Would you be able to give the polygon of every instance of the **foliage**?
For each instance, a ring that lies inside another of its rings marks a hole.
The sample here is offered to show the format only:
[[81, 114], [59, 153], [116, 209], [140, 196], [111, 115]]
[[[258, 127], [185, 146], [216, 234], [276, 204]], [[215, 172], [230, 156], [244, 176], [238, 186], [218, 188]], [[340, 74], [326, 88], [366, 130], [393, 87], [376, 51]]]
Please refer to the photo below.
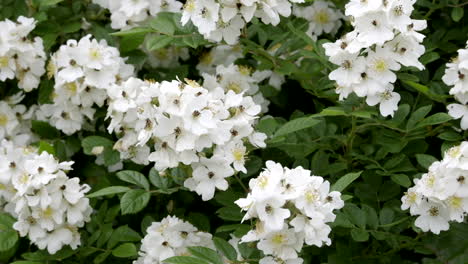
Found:
[[[305, 34], [304, 21], [298, 17], [282, 18], [279, 26], [266, 25], [255, 19], [245, 27], [239, 44], [245, 57], [237, 62], [259, 70], [269, 70], [286, 76], [286, 82], [279, 91], [266, 84], [259, 87], [271, 104], [267, 115], [258, 121], [257, 129], [268, 135], [267, 148], [251, 151], [246, 165], [247, 173], [240, 173], [229, 179], [230, 187], [226, 192], [218, 191], [213, 200], [205, 202], [196, 194], [183, 187], [183, 181], [191, 175], [191, 169], [181, 166], [161, 174], [152, 168], [124, 161], [122, 171], [108, 172], [107, 167], [120, 162], [119, 153], [112, 148], [118, 138], [105, 132], [105, 108], [98, 109], [93, 126], [70, 136], [65, 135], [45, 122], [34, 121], [31, 128], [40, 138], [39, 149], [53, 154], [62, 161], [73, 159], [76, 163], [68, 176], [78, 177], [93, 188], [88, 196], [95, 211], [90, 222], [81, 231], [83, 244], [76, 250], [65, 248], [53, 255], [30, 246], [27, 239], [19, 237], [12, 227], [12, 218], [4, 213], [0, 213], [0, 262], [18, 264], [39, 263], [128, 263], [137, 257], [142, 238], [151, 223], [171, 214], [190, 222], [200, 230], [213, 233], [216, 250], [202, 247], [189, 247], [191, 255], [168, 258], [165, 263], [221, 264], [225, 258], [236, 264], [238, 254], [253, 263], [260, 258], [261, 252], [249, 243], [239, 245], [239, 253], [227, 242], [231, 235], [240, 236], [250, 230], [250, 222], [240, 222], [243, 216], [234, 201], [245, 196], [250, 178], [256, 177], [268, 159], [290, 167], [302, 166], [332, 183], [332, 190], [342, 191], [345, 207], [338, 211], [331, 233], [332, 245], [322, 247], [308, 246], [301, 252], [305, 263], [349, 264], [354, 263], [439, 263], [462, 264], [468, 262], [468, 245], [463, 236], [468, 230], [467, 223], [456, 224], [439, 236], [421, 232], [414, 224], [414, 218], [400, 209], [403, 192], [436, 160], [440, 160], [445, 150], [465, 140], [468, 136], [446, 112], [446, 105], [454, 100], [448, 93], [449, 89], [441, 80], [446, 64], [465, 43], [468, 36], [468, 16], [464, 13], [466, 2], [459, 0], [417, 0], [413, 17], [428, 20], [428, 28], [424, 31], [426, 52], [420, 60], [427, 68], [422, 71], [407, 67], [400, 70], [395, 87], [403, 97], [393, 118], [380, 117], [377, 108], [369, 106], [355, 95], [341, 102], [334, 91], [334, 83], [327, 78], [332, 66], [325, 55], [322, 44], [334, 40], [329, 34], [315, 41]], [[0, 20], [15, 19], [21, 15], [34, 17], [38, 22], [34, 35], [43, 37], [46, 52], [53, 52], [68, 39], [78, 39], [90, 32], [96, 39], [106, 39], [110, 45], [119, 47], [122, 56], [139, 69], [138, 77], [160, 81], [178, 78], [202, 79], [195, 69], [199, 57], [212, 45], [190, 23], [182, 27], [179, 14], [162, 13], [143, 26], [121, 31], [110, 29], [109, 12], [86, 0], [2, 0], [0, 4]], [[191, 59], [170, 70], [148, 67], [146, 55], [139, 49], [141, 45], [152, 51], [172, 46], [189, 48]], [[23, 102], [28, 105], [47, 102], [52, 88], [44, 76], [39, 89], [28, 94]], [[0, 98], [13, 94], [19, 90], [14, 81], [0, 82]], [[103, 165], [96, 165], [92, 148], [103, 145]], [[346, 1], [334, 0], [336, 6], [343, 8]], [[349, 21], [338, 34], [349, 31]], [[91, 26], [82, 27], [85, 19]]]

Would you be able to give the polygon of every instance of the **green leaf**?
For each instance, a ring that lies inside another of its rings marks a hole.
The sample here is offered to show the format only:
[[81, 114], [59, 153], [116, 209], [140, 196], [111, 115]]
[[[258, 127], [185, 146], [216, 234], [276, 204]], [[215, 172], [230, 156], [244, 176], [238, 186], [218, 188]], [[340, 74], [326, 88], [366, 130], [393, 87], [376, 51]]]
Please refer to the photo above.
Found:
[[430, 52], [425, 54], [420, 58], [420, 62], [425, 65], [436, 60], [440, 58], [440, 55], [436, 52]]
[[159, 172], [154, 168], [151, 168], [150, 172], [149, 173], [149, 179], [152, 184], [156, 187], [162, 190], [166, 190], [169, 188], [170, 188], [172, 181], [169, 175], [161, 176]]
[[[119, 152], [113, 149], [114, 142], [107, 138], [99, 136], [90, 136], [83, 139], [81, 143], [84, 153], [88, 155], [103, 155], [105, 165], [108, 166], [112, 165], [120, 161], [120, 156]], [[103, 147], [105, 149], [99, 149]]]
[[221, 252], [225, 257], [231, 261], [237, 261], [237, 253], [235, 249], [231, 244], [224, 240], [218, 237], [214, 237], [213, 240], [215, 246], [217, 250]]
[[123, 36], [130, 37], [136, 35], [146, 34], [154, 31], [150, 28], [142, 27], [138, 27], [129, 30], [117, 32], [111, 33], [111, 35], [116, 36]]
[[121, 193], [131, 190], [129, 187], [121, 186], [111, 186], [99, 190], [93, 193], [86, 195], [87, 198], [92, 198], [109, 195]]
[[452, 117], [446, 113], [437, 113], [435, 114], [430, 116], [424, 119], [416, 125], [417, 128], [422, 127], [444, 123], [449, 121], [452, 120]]
[[351, 173], [349, 173], [347, 174], [342, 177], [331, 186], [331, 190], [341, 192], [361, 175], [362, 171], [359, 172]]
[[158, 14], [158, 16], [149, 22], [150, 27], [158, 32], [165, 33], [163, 34], [173, 35], [175, 31], [175, 27], [173, 19], [162, 14]]
[[38, 135], [42, 138], [49, 139], [55, 139], [59, 137], [60, 137], [60, 132], [49, 124], [49, 123], [42, 121], [33, 120], [31, 121], [32, 125], [32, 131]]
[[34, 261], [24, 260], [20, 260], [18, 261], [12, 262], [9, 264], [42, 264], [43, 262]]
[[431, 164], [437, 161], [438, 160], [434, 157], [430, 155], [424, 154], [416, 154], [416, 159], [419, 165], [421, 165], [423, 168], [428, 169]]
[[426, 86], [412, 81], [401, 81], [405, 84], [411, 87], [425, 95], [431, 99], [438, 102], [443, 102], [445, 101], [445, 97], [442, 95], [434, 94], [434, 93], [430, 91], [429, 87]]
[[346, 214], [349, 221], [357, 226], [364, 229], [367, 221], [366, 218], [366, 212], [358, 207], [357, 205], [348, 203], [343, 209], [344, 213]]
[[176, 256], [163, 260], [162, 263], [183, 264], [210, 264], [210, 263], [206, 261], [195, 257], [187, 256]]
[[173, 37], [166, 35], [152, 35], [154, 36], [150, 36], [148, 40], [146, 42], [146, 49], [149, 51], [157, 50], [165, 47], [170, 44], [173, 40]]
[[408, 121], [406, 126], [407, 130], [410, 130], [414, 128], [416, 124], [417, 123], [423, 119], [430, 111], [432, 107], [431, 105], [428, 105], [421, 107], [412, 113]]
[[379, 218], [380, 220], [380, 224], [382, 225], [386, 225], [392, 223], [392, 222], [394, 218], [394, 214], [393, 210], [387, 207], [384, 207], [380, 212]]
[[57, 5], [59, 3], [65, 1], [63, 0], [39, 0], [39, 5], [42, 7], [46, 7], [54, 5]]
[[457, 7], [453, 8], [451, 13], [451, 17], [454, 22], [458, 22], [463, 18], [464, 14], [464, 9], [461, 7]]
[[308, 128], [312, 127], [320, 123], [321, 121], [309, 116], [310, 117], [304, 117], [298, 118], [288, 122], [279, 128], [274, 135], [275, 139], [277, 137], [284, 136], [297, 131]]
[[46, 152], [52, 155], [55, 155], [55, 151], [54, 146], [53, 146], [47, 142], [43, 141], [40, 141], [39, 143], [38, 152], [41, 153], [45, 151]]
[[132, 243], [125, 243], [121, 245], [120, 245], [112, 251], [112, 255], [116, 257], [123, 258], [127, 258], [135, 256], [137, 256], [137, 251], [136, 246]]
[[134, 184], [145, 189], [145, 190], [149, 190], [150, 186], [148, 181], [144, 175], [136, 171], [124, 170], [126, 171], [121, 171], [116, 174], [117, 177], [121, 180], [130, 183]]
[[217, 252], [209, 248], [196, 246], [197, 247], [188, 247], [188, 251], [194, 256], [207, 261], [213, 264], [223, 264], [223, 262]]
[[364, 242], [368, 240], [369, 238], [369, 234], [366, 230], [360, 229], [352, 229], [350, 233], [351, 233], [351, 237], [352, 237], [354, 241], [360, 242]]
[[98, 264], [104, 262], [106, 259], [111, 253], [111, 251], [108, 251], [104, 252], [100, 254], [96, 257], [94, 258], [93, 262], [94, 264]]
[[391, 175], [391, 180], [396, 183], [402, 186], [407, 188], [411, 186], [411, 181], [407, 175], [403, 174], [393, 174], [395, 175]]
[[217, 210], [216, 212], [220, 218], [224, 220], [233, 221], [237, 222], [242, 220], [243, 216], [241, 212], [240, 213], [240, 208], [234, 206], [231, 206], [227, 207], [223, 207]]
[[15, 221], [11, 216], [5, 213], [0, 213], [0, 253], [11, 249], [15, 246], [19, 238], [18, 235], [17, 231], [12, 227]]
[[369, 227], [373, 229], [376, 229], [379, 223], [379, 219], [378, 218], [377, 213], [374, 208], [371, 207], [365, 204], [362, 204], [362, 210], [365, 212], [366, 216], [366, 222]]
[[122, 214], [124, 215], [127, 214], [132, 214], [136, 213], [140, 211], [147, 206], [148, 203], [150, 199], [151, 195], [150, 193], [144, 190], [133, 190], [129, 191], [123, 195], [120, 202]]

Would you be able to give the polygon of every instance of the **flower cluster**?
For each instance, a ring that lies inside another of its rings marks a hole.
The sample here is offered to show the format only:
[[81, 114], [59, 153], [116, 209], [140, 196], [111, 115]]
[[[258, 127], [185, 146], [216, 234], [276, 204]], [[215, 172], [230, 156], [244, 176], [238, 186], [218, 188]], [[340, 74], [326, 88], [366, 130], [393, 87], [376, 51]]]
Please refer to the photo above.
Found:
[[195, 226], [174, 216], [167, 216], [159, 222], [153, 222], [146, 230], [147, 234], [143, 239], [139, 254], [141, 256], [132, 264], [156, 264], [163, 263], [163, 260], [175, 256], [180, 256], [189, 255], [188, 247], [197, 246], [207, 247], [214, 249], [214, 245], [212, 241], [212, 236], [208, 233], [199, 231]]
[[259, 91], [259, 83], [269, 75], [270, 71], [254, 71], [251, 67], [231, 64], [227, 66], [221, 65], [217, 65], [215, 74], [201, 73], [204, 79], [203, 86], [204, 87], [209, 90], [213, 90], [219, 87], [223, 88], [226, 91], [232, 91], [237, 94], [243, 93], [244, 94], [252, 97], [255, 103], [262, 106], [262, 114], [268, 111], [269, 100], [268, 102]]
[[54, 126], [67, 134], [72, 134], [81, 129], [87, 118], [92, 121], [95, 111], [92, 105], [103, 106], [107, 96], [107, 90], [115, 83], [125, 80], [133, 74], [133, 66], [125, 64], [124, 59], [119, 56], [119, 52], [116, 48], [108, 46], [105, 40], [98, 41], [94, 39], [91, 39], [91, 35], [87, 35], [78, 41], [74, 40], [68, 40], [66, 45], [62, 45], [58, 51], [52, 55], [48, 68], [49, 78], [54, 77], [55, 82], [53, 96], [53, 104], [43, 104], [37, 114], [39, 119], [43, 120], [47, 120]]
[[107, 116], [111, 118], [111, 122], [108, 128], [109, 132], [115, 131], [120, 137], [113, 147], [121, 153], [121, 157], [142, 164], [147, 164], [151, 161], [155, 162], [154, 167], [161, 172], [167, 169], [176, 167], [181, 163], [192, 166], [194, 176], [189, 178], [184, 183], [185, 187], [202, 195], [203, 200], [212, 199], [215, 189], [227, 190], [228, 184], [225, 178], [234, 175], [234, 170], [246, 172], [244, 165], [247, 153], [246, 140], [256, 147], [265, 147], [266, 134], [255, 132], [253, 126], [262, 108], [249, 96], [245, 96], [242, 92], [238, 94], [232, 91], [226, 92], [221, 88], [217, 87], [212, 90], [208, 90], [189, 80], [185, 83], [178, 81], [156, 83], [135, 78], [131, 78], [120, 85], [115, 85], [109, 90], [110, 102]]
[[339, 20], [344, 18], [344, 16], [339, 9], [336, 9], [335, 5], [331, 2], [319, 0], [313, 2], [312, 5], [306, 6], [294, 6], [293, 13], [295, 16], [300, 17], [306, 19], [309, 23], [308, 29], [306, 32], [312, 39], [317, 40], [317, 37], [323, 34], [335, 34], [339, 28], [343, 23]]
[[336, 91], [340, 96], [340, 100], [346, 97], [353, 92], [360, 97], [366, 97], [367, 104], [372, 106], [380, 103], [380, 113], [384, 116], [392, 116], [397, 109], [400, 95], [394, 91], [393, 83], [396, 81], [397, 77], [394, 71], [398, 71], [402, 66], [412, 66], [421, 70], [425, 67], [417, 60], [426, 50], [421, 43], [425, 36], [418, 32], [426, 27], [426, 20], [415, 20], [410, 18], [415, 0], [392, 0], [388, 1], [378, 0], [369, 1], [351, 0], [346, 6], [345, 14], [352, 17], [352, 25], [356, 28], [334, 43], [327, 43], [323, 45], [331, 62], [340, 67], [328, 74], [330, 79], [336, 81], [338, 86]]
[[50, 254], [54, 254], [65, 245], [69, 245], [74, 249], [81, 244], [78, 228], [83, 226], [85, 222], [89, 221], [92, 210], [89, 204], [89, 200], [83, 196], [91, 189], [87, 184], [80, 185], [79, 178], [68, 178], [65, 172], [71, 170], [72, 162], [59, 162], [51, 155], [46, 152], [38, 153], [37, 149], [30, 147], [17, 147], [12, 142], [3, 140], [0, 145], [0, 204], [4, 204], [4, 209], [17, 219], [13, 226], [22, 236], [28, 236], [31, 241], [41, 249], [47, 249]]
[[27, 92], [37, 88], [39, 84], [41, 76], [45, 73], [45, 65], [46, 55], [44, 51], [43, 42], [40, 37], [35, 37], [33, 41], [27, 37], [35, 27], [36, 21], [32, 18], [28, 18], [20, 16], [17, 23], [7, 19], [0, 22], [0, 28], [2, 28], [2, 32], [0, 35], [0, 81], [4, 81], [7, 79], [18, 79], [18, 87]]
[[155, 16], [161, 12], [180, 12], [182, 7], [182, 3], [175, 0], [93, 0], [92, 2], [99, 5], [104, 8], [108, 9], [111, 13], [111, 27], [114, 29], [128, 29], [142, 24], [147, 21], [150, 17]]
[[465, 216], [468, 212], [468, 142], [464, 141], [461, 145], [450, 148], [445, 154], [443, 160], [434, 162], [429, 168], [427, 173], [423, 174], [421, 178], [414, 180], [415, 185], [409, 189], [402, 198], [402, 210], [410, 209], [411, 215], [418, 215], [415, 225], [425, 231], [430, 231], [436, 234], [449, 229], [449, 221], [463, 222]]
[[210, 0], [189, 0], [184, 4], [181, 21], [184, 26], [190, 20], [197, 27], [199, 32], [207, 39], [212, 41], [219, 42], [223, 40], [230, 45], [237, 43], [242, 29], [246, 23], [250, 22], [254, 16], [260, 18], [264, 24], [278, 25], [280, 21], [280, 15], [287, 17], [291, 15], [291, 3], [301, 3], [305, 1], [301, 0], [286, 0], [264, 1], [256, 0], [252, 1], [240, 0], [224, 0], [220, 1]]
[[443, 82], [448, 85], [453, 87], [450, 90], [450, 94], [454, 96], [456, 100], [460, 102], [460, 104], [452, 104], [448, 105], [449, 115], [456, 119], [461, 118], [461, 128], [465, 130], [468, 129], [468, 61], [468, 41], [466, 47], [467, 48], [458, 50], [458, 56], [449, 63], [447, 65], [444, 76], [442, 78]]
[[[251, 191], [246, 198], [239, 199], [235, 203], [247, 213], [242, 220], [256, 218], [256, 229], [248, 232], [240, 241], [244, 242], [259, 241], [257, 246], [267, 256], [259, 263], [302, 263], [302, 259], [298, 258], [298, 253], [302, 248], [304, 244], [320, 246], [324, 244], [330, 245], [331, 241], [328, 237], [331, 229], [326, 223], [335, 221], [335, 216], [332, 210], [344, 207], [340, 192], [334, 191], [330, 192], [329, 182], [318, 176], [312, 176], [310, 171], [299, 167], [292, 169], [284, 168], [278, 163], [267, 161], [265, 170], [256, 178], [250, 180], [249, 185]], [[278, 258], [284, 262], [277, 262]]]
[[21, 146], [25, 146], [29, 144], [34, 138], [34, 137], [31, 131], [31, 121], [34, 117], [34, 110], [37, 108], [34, 106], [30, 107], [28, 110], [26, 106], [18, 103], [25, 97], [22, 93], [19, 93], [10, 97], [5, 100], [0, 101], [0, 142], [4, 139], [11, 140], [17, 145]]

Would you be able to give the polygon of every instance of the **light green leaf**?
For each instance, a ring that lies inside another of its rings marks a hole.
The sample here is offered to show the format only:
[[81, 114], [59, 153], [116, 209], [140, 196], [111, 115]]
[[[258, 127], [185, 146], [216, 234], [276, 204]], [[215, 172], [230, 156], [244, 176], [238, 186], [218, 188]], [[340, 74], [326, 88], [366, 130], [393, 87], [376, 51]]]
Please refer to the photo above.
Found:
[[431, 164], [437, 161], [438, 160], [434, 157], [430, 155], [424, 154], [416, 154], [416, 159], [419, 165], [421, 165], [423, 168], [428, 169]]
[[349, 173], [347, 174], [342, 177], [330, 187], [332, 191], [337, 191], [341, 192], [361, 175], [362, 171], [358, 172], [352, 173]]
[[274, 135], [275, 139], [277, 137], [284, 136], [297, 131], [315, 126], [321, 122], [321, 120], [316, 119], [312, 117], [301, 117], [288, 122], [279, 128]]
[[430, 116], [424, 119], [416, 125], [417, 128], [422, 127], [444, 123], [449, 121], [452, 120], [452, 117], [446, 113], [437, 113], [435, 114]]
[[182, 264], [210, 264], [210, 263], [206, 261], [195, 257], [187, 256], [176, 256], [164, 260], [162, 261], [163, 263]]
[[218, 237], [214, 237], [213, 240], [215, 246], [217, 250], [221, 252], [225, 257], [232, 261], [236, 261], [237, 259], [237, 253], [234, 247], [226, 241]]
[[121, 245], [120, 245], [112, 251], [112, 255], [116, 257], [123, 258], [127, 258], [132, 257], [137, 255], [137, 251], [136, 246], [132, 243], [125, 243]]
[[393, 174], [395, 175], [391, 175], [391, 180], [396, 183], [402, 186], [407, 188], [411, 186], [411, 181], [407, 175], [403, 174]]
[[197, 247], [188, 247], [188, 251], [194, 256], [207, 261], [213, 264], [223, 264], [223, 262], [217, 252], [209, 248], [196, 246]]
[[167, 190], [171, 185], [172, 181], [169, 175], [161, 176], [159, 172], [154, 168], [151, 168], [150, 172], [149, 173], [149, 179], [152, 184], [156, 187], [164, 191], [165, 190]]
[[129, 187], [121, 186], [111, 186], [99, 190], [86, 196], [88, 198], [92, 198], [109, 195], [121, 193], [131, 190]]
[[164, 15], [158, 14], [158, 16], [150, 21], [150, 27], [158, 32], [165, 33], [163, 34], [173, 35], [175, 30], [175, 27], [174, 22], [171, 18]]
[[123, 215], [128, 214], [133, 214], [138, 212], [145, 208], [148, 203], [150, 199], [151, 195], [150, 193], [144, 190], [131, 190], [124, 194], [121, 199], [120, 203], [121, 207], [121, 211]]
[[129, 30], [117, 32], [111, 33], [111, 35], [116, 36], [133, 36], [135, 35], [146, 34], [154, 31], [150, 28], [142, 27], [138, 27]]
[[53, 146], [47, 142], [45, 141], [40, 141], [39, 144], [38, 152], [41, 153], [45, 151], [46, 152], [52, 155], [55, 155], [55, 150]]
[[458, 22], [463, 18], [464, 14], [464, 9], [461, 7], [457, 7], [453, 8], [451, 13], [451, 17], [454, 22]]
[[149, 51], [157, 50], [165, 47], [170, 44], [173, 40], [173, 37], [166, 35], [154, 35], [150, 37], [149, 38], [146, 42], [146, 49]]
[[117, 177], [121, 180], [130, 183], [134, 184], [143, 188], [146, 190], [149, 190], [149, 183], [145, 176], [142, 174], [136, 171], [124, 170], [126, 171], [121, 171], [116, 174]]

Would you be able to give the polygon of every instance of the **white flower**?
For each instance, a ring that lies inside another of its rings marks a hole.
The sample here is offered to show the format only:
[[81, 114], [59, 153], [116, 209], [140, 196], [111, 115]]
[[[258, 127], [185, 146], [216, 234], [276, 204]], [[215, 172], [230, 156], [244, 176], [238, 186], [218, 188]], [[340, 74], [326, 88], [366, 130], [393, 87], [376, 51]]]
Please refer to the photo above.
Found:
[[423, 200], [420, 205], [418, 209], [418, 217], [415, 221], [415, 225], [420, 228], [425, 232], [430, 231], [436, 234], [440, 234], [440, 231], [445, 231], [449, 229], [449, 223], [448, 225], [449, 217], [449, 213], [446, 207], [441, 204], [435, 202], [427, 201]]
[[284, 168], [279, 164], [272, 161], [266, 161], [267, 168], [256, 178], [251, 179], [249, 183], [250, 191], [246, 198], [239, 199], [235, 202], [246, 214], [242, 220], [251, 219], [256, 219], [256, 227], [241, 238], [241, 242], [248, 242], [259, 241], [257, 246], [264, 254], [274, 256], [270, 258], [264, 258], [261, 263], [275, 263], [280, 260], [284, 262], [277, 263], [302, 263], [302, 259], [297, 259], [297, 254], [304, 244], [320, 246], [324, 244], [330, 245], [331, 241], [328, 237], [331, 229], [326, 223], [335, 221], [335, 216], [332, 210], [342, 208], [345, 203], [341, 200], [339, 192], [329, 192], [330, 184], [321, 177], [311, 175], [311, 171], [299, 167], [292, 169]]
[[7, 19], [0, 22], [0, 26], [3, 32], [0, 35], [0, 81], [4, 81], [7, 79], [18, 79], [18, 87], [26, 92], [29, 92], [38, 87], [41, 77], [45, 72], [45, 66], [46, 56], [43, 45], [43, 41], [40, 37], [36, 37], [32, 40], [27, 37], [35, 27], [36, 21], [32, 18], [27, 18], [21, 15], [16, 23]]
[[199, 231], [193, 225], [174, 216], [167, 216], [159, 222], [154, 222], [147, 228], [145, 237], [143, 238], [138, 260], [134, 261], [133, 264], [144, 263], [162, 264], [164, 260], [170, 257], [187, 255], [188, 253], [187, 247], [200, 246], [214, 249], [215, 248], [210, 234]]
[[393, 91], [393, 86], [389, 84], [383, 92], [379, 92], [374, 95], [369, 95], [366, 100], [367, 104], [368, 104], [372, 106], [377, 104], [381, 104], [379, 106], [380, 112], [382, 116], [387, 116], [389, 115], [393, 117], [394, 113], [398, 108], [398, 102], [400, 101], [401, 97], [398, 93], [394, 92]]
[[297, 254], [301, 249], [303, 244], [302, 239], [300, 233], [295, 233], [293, 229], [286, 229], [270, 233], [263, 239], [259, 241], [257, 247], [266, 254], [271, 254], [279, 258], [284, 259], [295, 259], [298, 257]]
[[461, 118], [460, 127], [464, 130], [468, 129], [468, 109], [467, 105], [457, 104], [451, 104], [447, 106], [448, 112], [449, 115], [455, 119], [457, 119]]
[[226, 164], [229, 164], [220, 159], [211, 159], [201, 158], [199, 164], [191, 165], [194, 169], [193, 171], [192, 178], [187, 179], [184, 183], [184, 186], [196, 192], [203, 197], [201, 198], [205, 201], [212, 199], [214, 195], [215, 189], [224, 190], [228, 189], [228, 183], [225, 178], [233, 175], [234, 171]]
[[[13, 226], [22, 236], [28, 236], [32, 243], [36, 245], [41, 249], [47, 249], [50, 254], [54, 254], [64, 246], [69, 244], [74, 250], [80, 243], [80, 235], [77, 229], [90, 220], [92, 209], [89, 204], [89, 200], [83, 196], [90, 190], [89, 186], [80, 184], [78, 178], [69, 179], [64, 170], [71, 170], [72, 162], [64, 162], [60, 163], [50, 154], [43, 152], [39, 155], [35, 148], [17, 147], [7, 141], [2, 141], [0, 148], [0, 163], [1, 173], [10, 174], [2, 178], [1, 186], [8, 186], [15, 195], [10, 195], [1, 191], [0, 194], [6, 202], [5, 209], [17, 219]], [[8, 163], [10, 169], [6, 170], [4, 163]], [[6, 182], [7, 178], [11, 179]]]

